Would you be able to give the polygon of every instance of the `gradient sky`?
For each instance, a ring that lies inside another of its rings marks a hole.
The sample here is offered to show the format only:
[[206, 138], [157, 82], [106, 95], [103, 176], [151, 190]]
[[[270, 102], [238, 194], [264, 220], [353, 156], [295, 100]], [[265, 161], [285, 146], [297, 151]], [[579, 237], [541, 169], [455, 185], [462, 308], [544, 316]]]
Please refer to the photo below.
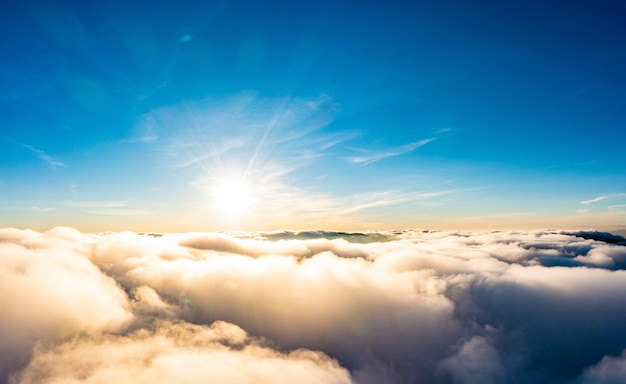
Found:
[[[87, 231], [126, 230], [155, 231], [254, 230], [322, 228], [352, 230], [402, 228], [509, 228], [590, 227], [613, 229], [626, 226], [626, 6], [623, 1], [441, 1], [437, 2], [289, 1], [118, 1], [104, 2], [52, 1], [2, 2], [0, 16], [0, 225], [44, 229], [63, 224]], [[224, 211], [223, 184], [239, 182], [248, 186], [226, 192], [240, 203]]]

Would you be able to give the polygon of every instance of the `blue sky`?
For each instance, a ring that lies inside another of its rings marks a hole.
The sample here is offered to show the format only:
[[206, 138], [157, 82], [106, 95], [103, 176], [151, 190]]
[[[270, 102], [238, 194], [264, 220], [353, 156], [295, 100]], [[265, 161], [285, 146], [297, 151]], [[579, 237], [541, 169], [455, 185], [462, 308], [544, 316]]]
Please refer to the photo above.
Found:
[[352, 230], [400, 228], [509, 228], [590, 227], [609, 229], [626, 226], [626, 71], [626, 6], [621, 1], [513, 2], [492, 1], [396, 2], [178, 1], [71, 2], [55, 1], [6, 2], [2, 4], [0, 50], [0, 225], [44, 229], [63, 224], [89, 231], [121, 230], [170, 231], [239, 229], [254, 230], [321, 228]]

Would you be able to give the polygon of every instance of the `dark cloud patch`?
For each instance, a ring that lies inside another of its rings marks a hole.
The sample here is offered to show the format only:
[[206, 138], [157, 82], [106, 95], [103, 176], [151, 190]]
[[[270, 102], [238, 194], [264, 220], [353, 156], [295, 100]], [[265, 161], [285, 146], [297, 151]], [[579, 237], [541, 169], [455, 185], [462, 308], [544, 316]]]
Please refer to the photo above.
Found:
[[312, 231], [276, 231], [263, 233], [259, 234], [260, 237], [271, 241], [282, 240], [297, 240], [320, 239], [326, 239], [330, 240], [337, 239], [343, 239], [349, 242], [365, 244], [365, 243], [390, 241], [395, 238], [394, 233], [390, 232], [389, 233], [371, 232], [368, 233], [352, 232], [328, 231], [322, 230], [316, 230]]
[[[606, 354], [610, 355], [619, 354], [626, 344], [626, 330], [621, 326], [626, 320], [626, 300], [619, 292], [626, 287], [626, 273], [596, 269], [556, 267], [545, 270], [540, 267], [516, 268], [497, 278], [470, 278], [469, 289], [453, 285], [449, 294], [457, 305], [457, 318], [469, 321], [468, 325], [477, 328], [490, 329], [501, 355], [515, 362], [523, 371], [536, 377], [545, 377], [547, 382], [563, 382], [581, 373], [583, 368], [596, 362]], [[534, 275], [528, 278], [523, 274]]]
[[626, 238], [620, 235], [614, 234], [608, 232], [592, 231], [580, 231], [576, 232], [564, 232], [567, 234], [579, 237], [586, 239], [604, 242], [610, 244], [622, 245], [626, 245]]

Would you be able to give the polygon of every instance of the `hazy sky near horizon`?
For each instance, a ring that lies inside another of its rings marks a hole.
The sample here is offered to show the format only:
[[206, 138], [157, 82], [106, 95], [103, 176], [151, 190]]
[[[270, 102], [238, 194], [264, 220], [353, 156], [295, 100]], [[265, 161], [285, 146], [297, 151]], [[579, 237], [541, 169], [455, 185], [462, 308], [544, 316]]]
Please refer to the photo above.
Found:
[[3, 2], [0, 17], [0, 130], [0, 225], [46, 229], [62, 224], [90, 231], [131, 229], [160, 231], [330, 228], [334, 229], [439, 228], [594, 227], [608, 229], [626, 224], [626, 23], [626, 5], [620, 1], [501, 2], [335, 1], [296, 2], [278, 1], [126, 1], [96, 2], [53, 1]]

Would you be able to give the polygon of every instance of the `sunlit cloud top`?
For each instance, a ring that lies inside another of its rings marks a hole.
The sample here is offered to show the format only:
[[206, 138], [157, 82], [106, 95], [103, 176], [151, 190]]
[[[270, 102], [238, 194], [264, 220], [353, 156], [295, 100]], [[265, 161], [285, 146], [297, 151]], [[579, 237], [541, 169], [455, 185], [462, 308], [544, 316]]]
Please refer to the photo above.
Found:
[[382, 232], [282, 231], [225, 234], [204, 232], [139, 234], [128, 232], [85, 234], [74, 229], [58, 227], [46, 232], [0, 228], [0, 295], [3, 311], [0, 336], [0, 381], [15, 384], [59, 382], [108, 382], [201, 383], [208, 379], [226, 383], [396, 384], [416, 382], [430, 384], [485, 383], [593, 384], [623, 382], [626, 365], [626, 295], [626, 238], [597, 231], [386, 231]]

